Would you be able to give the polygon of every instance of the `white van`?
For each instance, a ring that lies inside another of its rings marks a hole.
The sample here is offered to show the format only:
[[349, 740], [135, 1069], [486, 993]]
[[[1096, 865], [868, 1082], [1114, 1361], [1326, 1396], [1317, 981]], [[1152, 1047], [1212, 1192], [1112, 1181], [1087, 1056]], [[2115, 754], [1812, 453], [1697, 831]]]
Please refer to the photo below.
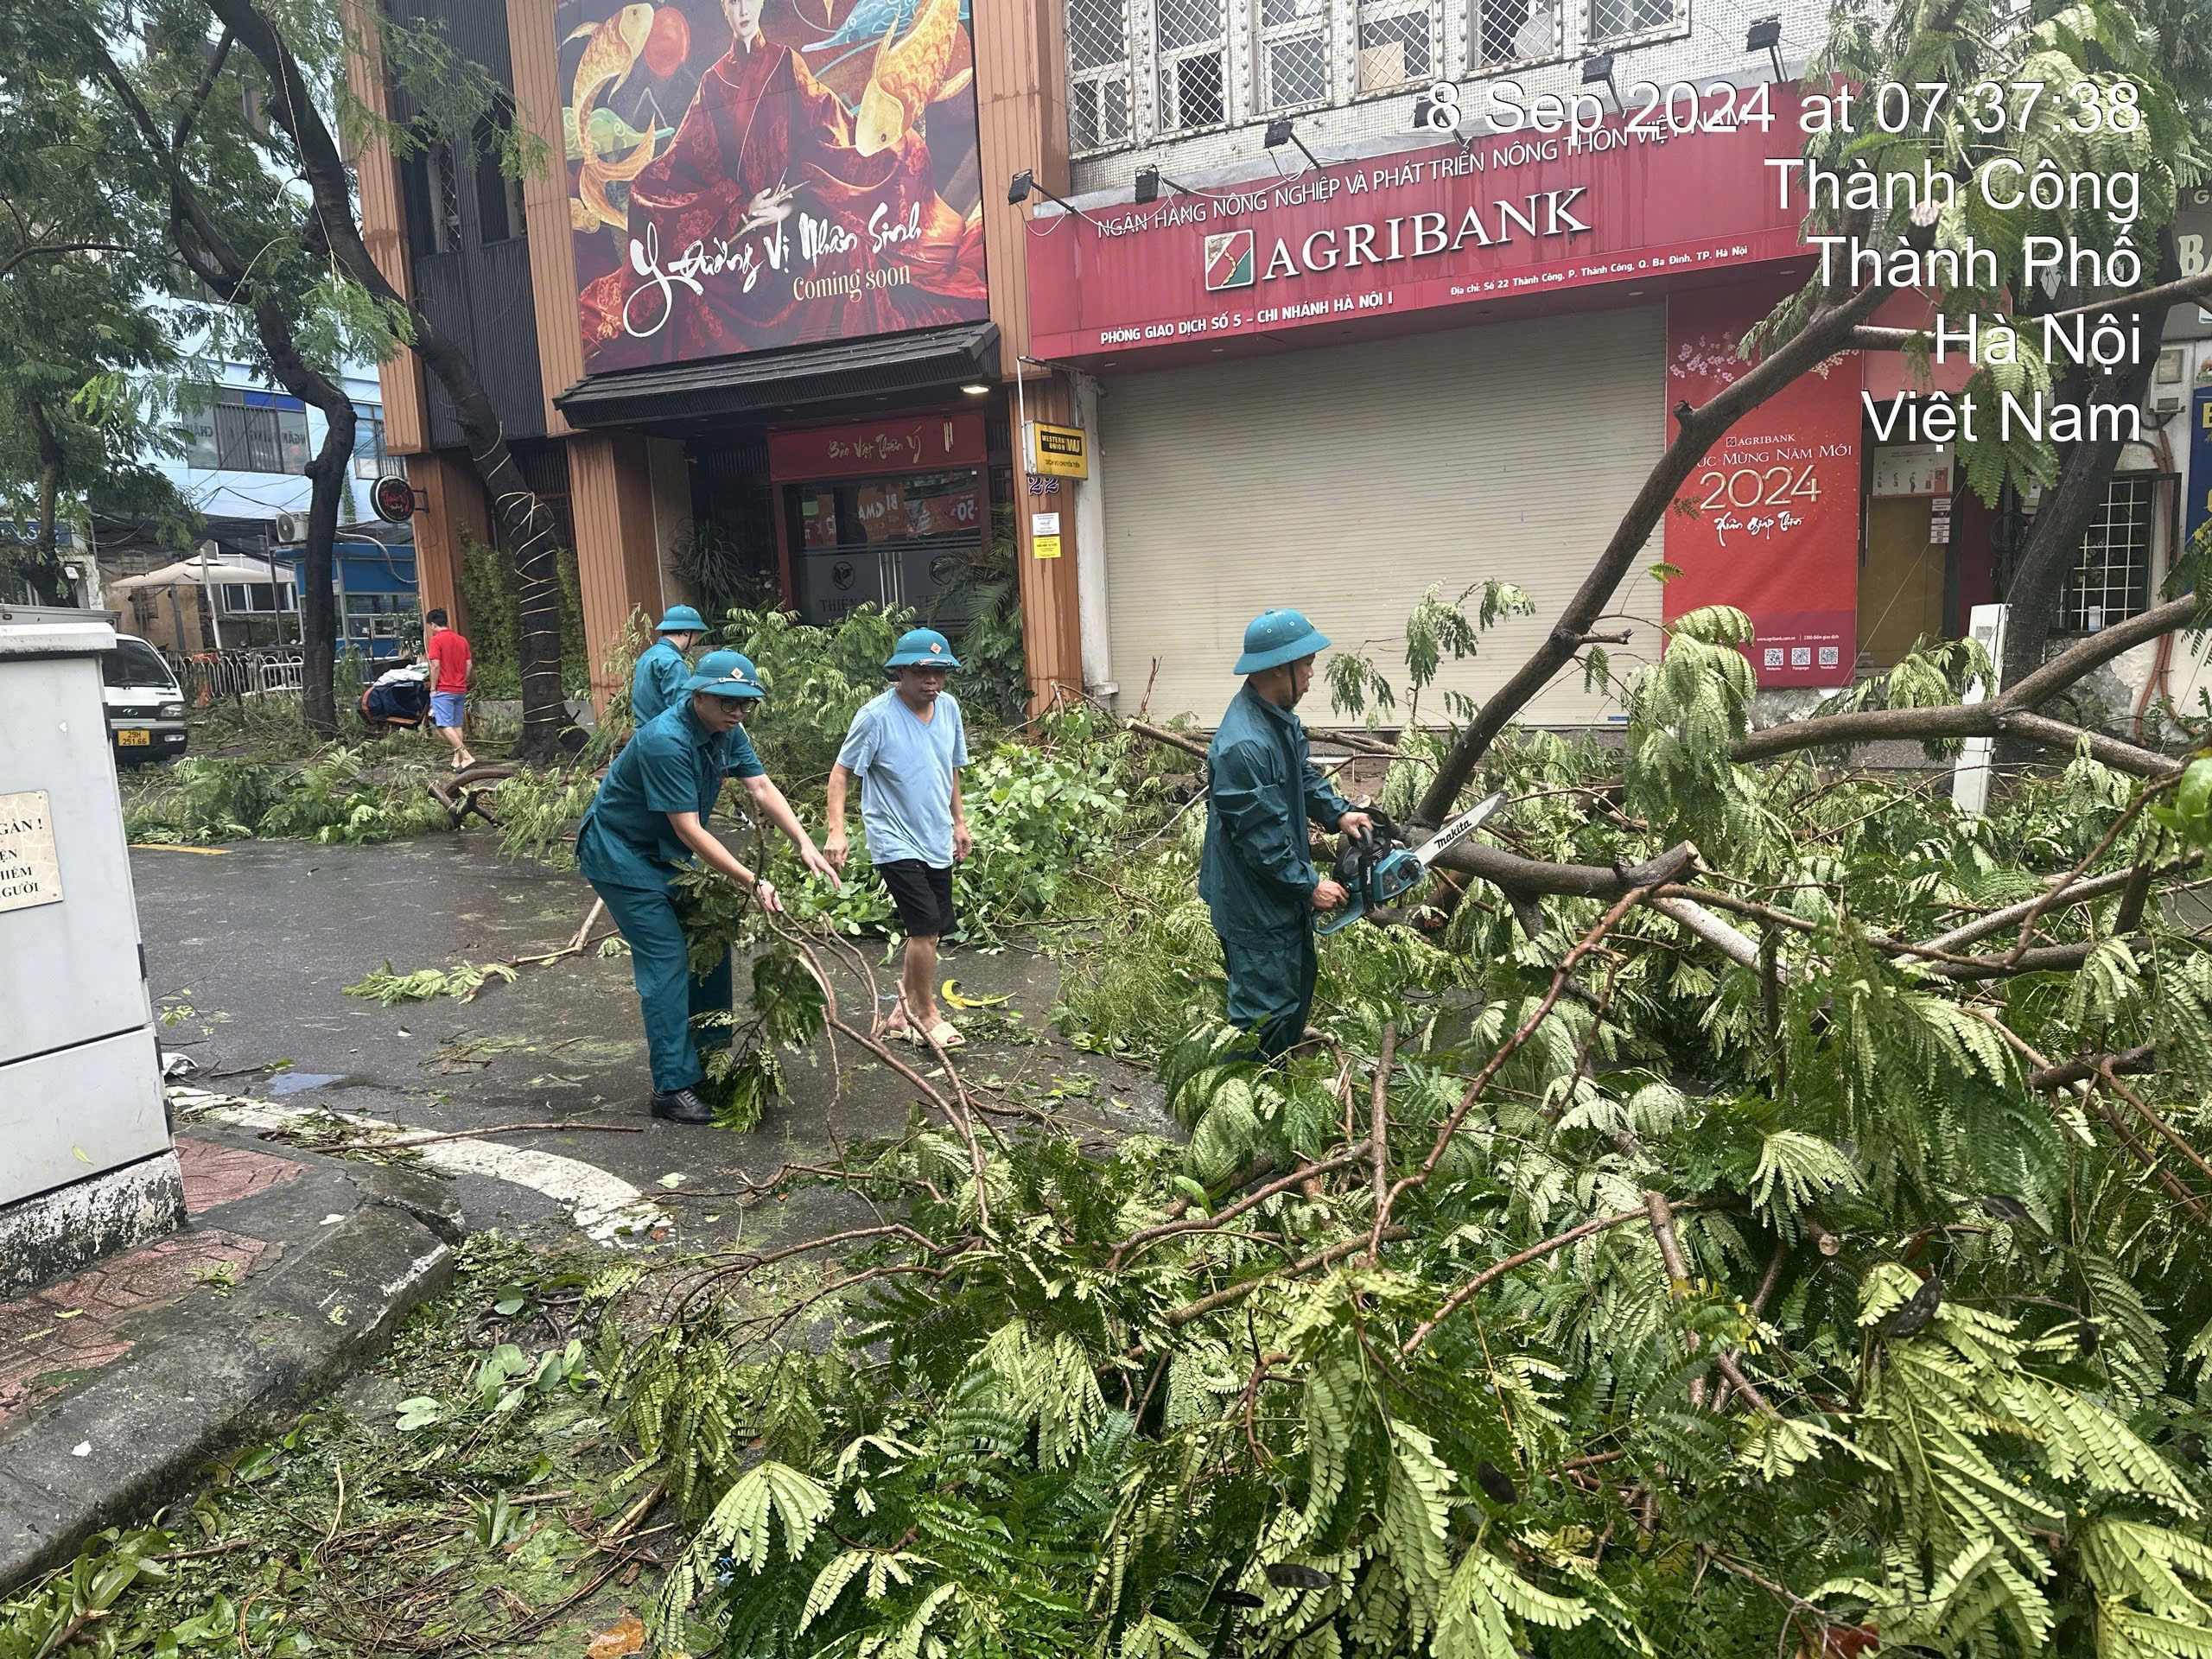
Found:
[[[104, 694], [111, 746], [119, 765], [137, 765], [150, 760], [171, 760], [185, 753], [188, 741], [183, 692], [165, 659], [143, 639], [118, 633], [115, 648], [103, 657]], [[112, 623], [108, 613], [65, 607], [37, 607], [0, 602], [0, 626], [38, 625]]]
[[188, 742], [184, 696], [168, 664], [148, 642], [130, 635], [118, 635], [115, 650], [104, 659], [103, 668], [108, 728], [118, 766], [172, 760], [184, 754]]

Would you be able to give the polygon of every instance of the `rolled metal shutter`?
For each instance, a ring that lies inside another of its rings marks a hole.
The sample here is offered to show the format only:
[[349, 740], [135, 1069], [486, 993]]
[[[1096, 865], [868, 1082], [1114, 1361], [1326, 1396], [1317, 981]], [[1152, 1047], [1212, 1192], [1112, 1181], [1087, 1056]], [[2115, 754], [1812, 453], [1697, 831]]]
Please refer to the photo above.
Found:
[[[1474, 660], [1446, 665], [1423, 702], [1422, 720], [1443, 720], [1442, 690], [1486, 696], [1543, 638], [1602, 549], [1664, 445], [1664, 306], [1654, 305], [1465, 328], [1109, 378], [1099, 403], [1113, 663], [1123, 713], [1146, 697], [1154, 716], [1191, 712], [1211, 726], [1237, 687], [1230, 671], [1249, 618], [1273, 606], [1301, 608], [1340, 648], [1365, 648], [1405, 702], [1403, 627], [1408, 614], [1432, 587], [1446, 600], [1493, 576], [1519, 584], [1537, 605], [1536, 615], [1494, 626]], [[1524, 721], [1561, 727], [1600, 724], [1619, 711], [1569, 669], [1527, 709]], [[1612, 608], [1656, 619], [1660, 593], [1639, 564]], [[1635, 639], [1615, 660], [1656, 654], [1656, 629], [1634, 624]], [[1319, 683], [1301, 709], [1313, 723], [1335, 718]]]

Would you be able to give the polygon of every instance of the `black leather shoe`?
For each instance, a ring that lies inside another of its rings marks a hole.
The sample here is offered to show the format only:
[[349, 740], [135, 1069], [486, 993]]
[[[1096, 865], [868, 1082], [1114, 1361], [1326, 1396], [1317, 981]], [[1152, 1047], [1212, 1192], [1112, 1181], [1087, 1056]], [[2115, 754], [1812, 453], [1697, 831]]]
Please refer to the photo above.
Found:
[[713, 1109], [689, 1087], [667, 1091], [656, 1092], [652, 1098], [652, 1114], [653, 1117], [686, 1125], [706, 1125], [712, 1122]]

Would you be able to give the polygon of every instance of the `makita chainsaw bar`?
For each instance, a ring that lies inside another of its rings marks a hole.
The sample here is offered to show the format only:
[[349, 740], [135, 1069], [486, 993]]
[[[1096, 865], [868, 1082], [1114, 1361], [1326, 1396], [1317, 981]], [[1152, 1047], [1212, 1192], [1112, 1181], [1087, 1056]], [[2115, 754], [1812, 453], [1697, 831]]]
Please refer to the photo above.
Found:
[[1350, 895], [1347, 906], [1319, 925], [1318, 931], [1329, 934], [1339, 931], [1376, 908], [1395, 903], [1426, 879], [1433, 862], [1480, 827], [1507, 802], [1507, 795], [1498, 791], [1449, 822], [1418, 849], [1408, 848], [1396, 826], [1379, 810], [1369, 809], [1373, 828], [1363, 837], [1346, 837], [1332, 870], [1333, 878]]

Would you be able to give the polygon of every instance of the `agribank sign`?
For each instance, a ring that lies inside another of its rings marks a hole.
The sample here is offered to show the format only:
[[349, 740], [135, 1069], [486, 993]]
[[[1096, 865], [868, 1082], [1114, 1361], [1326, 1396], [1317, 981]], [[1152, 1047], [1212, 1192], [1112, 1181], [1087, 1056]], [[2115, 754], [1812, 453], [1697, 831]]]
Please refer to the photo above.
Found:
[[1626, 133], [1617, 121], [1591, 132], [1472, 140], [1341, 163], [1287, 178], [1167, 195], [1153, 204], [1090, 209], [1089, 218], [1037, 216], [1027, 254], [1033, 353], [1050, 359], [1096, 362], [1132, 352], [1606, 284], [1747, 268], [1799, 253], [1798, 214], [1781, 211], [1765, 159], [1799, 153], [1795, 92], [1778, 90], [1772, 127], [1684, 135]]

